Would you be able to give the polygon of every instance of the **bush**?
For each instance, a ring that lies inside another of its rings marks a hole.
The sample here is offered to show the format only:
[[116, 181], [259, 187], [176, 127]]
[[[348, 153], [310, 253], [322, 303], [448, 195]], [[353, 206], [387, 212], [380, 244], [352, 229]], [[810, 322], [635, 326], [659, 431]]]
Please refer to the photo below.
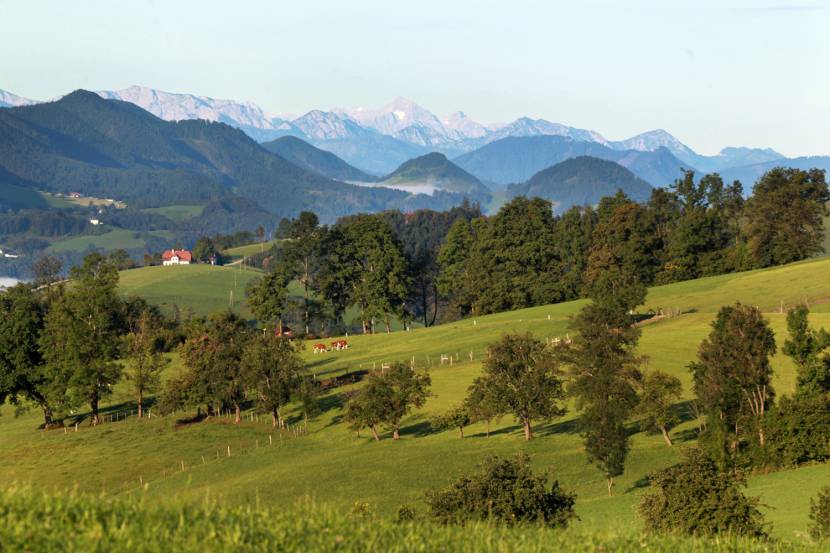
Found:
[[830, 458], [830, 437], [826, 431], [830, 426], [830, 397], [824, 394], [799, 396], [794, 398], [782, 397], [778, 404], [767, 416], [766, 427], [767, 442], [764, 448], [759, 450], [761, 461], [776, 467], [792, 466], [810, 462], [822, 462]]
[[417, 514], [413, 507], [405, 504], [400, 506], [397, 510], [395, 520], [398, 523], [403, 523], [410, 522], [416, 519]]
[[652, 532], [673, 533], [701, 536], [725, 533], [744, 536], [763, 537], [765, 533], [762, 515], [757, 507], [758, 499], [745, 497], [740, 489], [746, 482], [740, 473], [721, 471], [717, 463], [702, 450], [693, 449], [686, 452], [686, 458], [680, 463], [651, 476], [651, 491], [644, 496], [639, 506], [639, 513], [644, 518], [646, 530]]
[[818, 540], [826, 540], [830, 539], [830, 486], [826, 486], [820, 490], [816, 498], [811, 499], [810, 519], [813, 523], [810, 528], [810, 533], [812, 537]]
[[480, 471], [476, 474], [462, 476], [458, 481], [441, 490], [431, 490], [425, 495], [431, 518], [446, 524], [460, 524], [475, 520], [490, 520], [510, 525], [522, 523], [540, 523], [552, 527], [565, 527], [575, 516], [574, 510], [575, 494], [562, 491], [557, 480], [547, 489], [547, 474], [533, 475], [528, 455], [518, 455], [512, 459], [502, 459], [496, 456], [488, 457], [480, 466]]

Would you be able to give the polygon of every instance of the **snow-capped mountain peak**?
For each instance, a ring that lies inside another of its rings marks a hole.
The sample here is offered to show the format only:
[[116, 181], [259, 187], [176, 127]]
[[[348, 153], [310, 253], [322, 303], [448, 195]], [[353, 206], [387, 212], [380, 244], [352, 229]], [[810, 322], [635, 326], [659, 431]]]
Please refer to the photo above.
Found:
[[0, 107], [15, 107], [35, 104], [38, 102], [11, 93], [4, 90], [0, 90]]
[[251, 102], [240, 102], [190, 94], [172, 93], [135, 85], [122, 90], [112, 91], [97, 91], [102, 98], [122, 100], [133, 103], [163, 119], [168, 120], [200, 119], [223, 122], [240, 127], [250, 127], [266, 130], [272, 130], [283, 121], [278, 117], [276, 123], [273, 117], [267, 114], [258, 106]]

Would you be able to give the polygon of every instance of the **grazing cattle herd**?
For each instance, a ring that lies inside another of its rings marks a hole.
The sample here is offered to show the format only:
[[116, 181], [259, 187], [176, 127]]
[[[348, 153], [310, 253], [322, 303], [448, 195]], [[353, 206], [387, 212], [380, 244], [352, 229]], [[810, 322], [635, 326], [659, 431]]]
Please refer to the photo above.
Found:
[[317, 354], [335, 350], [338, 351], [348, 349], [349, 345], [347, 341], [342, 339], [331, 342], [330, 346], [326, 346], [326, 344], [322, 343], [318, 343], [313, 346], [313, 353]]

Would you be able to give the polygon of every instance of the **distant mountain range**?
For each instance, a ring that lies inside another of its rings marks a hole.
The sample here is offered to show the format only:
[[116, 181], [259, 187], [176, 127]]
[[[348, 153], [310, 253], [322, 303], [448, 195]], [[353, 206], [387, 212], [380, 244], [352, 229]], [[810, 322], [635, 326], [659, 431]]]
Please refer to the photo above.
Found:
[[462, 155], [454, 160], [457, 164], [495, 189], [504, 187], [511, 183], [524, 182], [536, 173], [548, 167], [578, 156], [591, 156], [618, 163], [653, 186], [667, 186], [680, 176], [683, 169], [694, 169], [679, 159], [663, 146], [654, 151], [616, 150], [600, 143], [577, 140], [563, 136], [539, 135], [541, 136], [507, 137], [488, 144], [472, 152]]
[[56, 101], [0, 110], [0, 183], [62, 193], [77, 192], [81, 195], [120, 199], [132, 207], [141, 208], [181, 204], [207, 204], [218, 201], [245, 210], [265, 211], [279, 217], [296, 215], [300, 210], [314, 210], [326, 222], [354, 212], [390, 209], [447, 208], [460, 202], [462, 196], [450, 194], [414, 194], [392, 189], [357, 186], [333, 180], [266, 150], [244, 133], [225, 124], [199, 120], [165, 121], [129, 102], [108, 100], [92, 92], [76, 91]]
[[509, 185], [508, 190], [508, 197], [522, 196], [546, 198], [552, 201], [555, 213], [561, 213], [573, 206], [596, 205], [603, 197], [612, 196], [621, 190], [630, 198], [636, 201], [647, 201], [653, 189], [649, 184], [618, 163], [588, 156], [578, 156], [566, 160], [538, 172], [525, 182]]
[[[705, 156], [697, 153], [665, 130], [652, 130], [621, 141], [610, 141], [598, 132], [569, 126], [545, 120], [522, 117], [504, 124], [483, 125], [460, 112], [442, 118], [412, 101], [400, 97], [379, 108], [332, 109], [328, 111], [314, 110], [298, 117], [291, 114], [269, 114], [253, 103], [217, 99], [190, 94], [176, 94], [143, 87], [134, 86], [123, 90], [98, 92], [101, 96], [131, 102], [165, 120], [203, 119], [225, 123], [239, 128], [259, 142], [270, 141], [283, 136], [294, 136], [335, 154], [358, 169], [376, 176], [389, 174], [405, 161], [435, 151], [455, 158], [507, 137], [560, 136], [622, 152], [657, 152], [664, 148], [684, 166], [701, 172], [724, 171], [735, 168], [787, 159], [772, 149], [733, 147], [724, 149], [716, 156]], [[34, 102], [0, 90], [0, 107], [21, 105]], [[641, 172], [633, 171], [653, 184], [657, 182], [664, 185], [676, 178], [676, 173], [666, 182], [657, 166], [649, 179]]]

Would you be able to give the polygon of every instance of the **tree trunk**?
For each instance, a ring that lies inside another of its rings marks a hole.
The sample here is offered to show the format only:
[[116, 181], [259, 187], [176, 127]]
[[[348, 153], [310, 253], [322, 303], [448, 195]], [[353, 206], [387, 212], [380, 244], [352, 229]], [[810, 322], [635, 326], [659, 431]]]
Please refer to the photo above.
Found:
[[429, 326], [433, 326], [437, 318], [438, 310], [438, 302], [439, 304], [438, 291], [437, 286], [433, 285], [433, 311], [431, 320]]
[[530, 441], [533, 437], [533, 435], [530, 418], [526, 417], [523, 417], [522, 423], [523, 421], [524, 434], [526, 441]]
[[237, 424], [242, 421], [241, 420], [241, 410], [239, 404], [235, 403], [234, 405], [234, 409], [235, 415], [234, 423]]
[[459, 427], [460, 434], [460, 438], [463, 439], [464, 437], [464, 427], [462, 426]]
[[272, 418], [272, 428], [277, 428], [278, 414], [276, 409], [273, 409], [271, 414]]
[[99, 408], [98, 395], [96, 391], [93, 395], [90, 401], [90, 406], [92, 413], [91, 422], [90, 420], [91, 425], [96, 426], [100, 421], [99, 412]]
[[672, 447], [673, 443], [665, 426], [660, 426], [660, 429], [662, 433], [663, 438], [667, 445], [667, 446]]
[[137, 410], [137, 415], [139, 419], [142, 418], [143, 414], [143, 397], [142, 393], [138, 393]]
[[613, 495], [613, 491], [612, 491], [614, 483], [613, 477], [608, 476], [607, 479], [607, 483], [608, 495], [611, 496]]
[[400, 439], [399, 430], [396, 426], [393, 430], [393, 438], [394, 440], [398, 440]]
[[47, 429], [51, 428], [53, 424], [52, 411], [50, 406], [45, 401], [41, 402], [41, 407], [43, 412], [44, 420], [44, 428]]
[[387, 334], [390, 334], [391, 332], [391, 322], [389, 318], [387, 317], [384, 322]]
[[304, 315], [305, 331], [306, 337], [309, 333], [309, 325], [310, 321], [309, 306], [309, 261], [307, 257], [304, 260], [304, 283], [303, 281], [304, 289]]
[[428, 303], [427, 290], [426, 286], [421, 286], [421, 295], [423, 316], [424, 326], [429, 328], [428, 313]]
[[368, 334], [368, 322], [366, 319], [362, 319], [362, 331], [364, 335]]
[[373, 424], [370, 428], [374, 438], [377, 441], [379, 441], [379, 435], [375, 426]]

